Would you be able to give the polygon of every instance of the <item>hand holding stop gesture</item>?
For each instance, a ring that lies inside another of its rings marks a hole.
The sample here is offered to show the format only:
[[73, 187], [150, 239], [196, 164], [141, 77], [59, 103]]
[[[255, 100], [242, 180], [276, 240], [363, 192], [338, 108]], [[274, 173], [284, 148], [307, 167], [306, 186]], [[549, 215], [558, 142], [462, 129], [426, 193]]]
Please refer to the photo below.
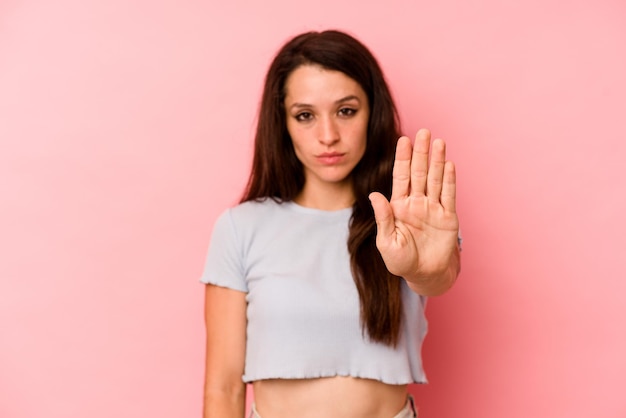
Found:
[[428, 130], [422, 129], [417, 133], [413, 147], [409, 138], [404, 136], [398, 140], [393, 171], [392, 195], [389, 202], [381, 193], [375, 192], [369, 195], [374, 211], [378, 230], [376, 244], [389, 271], [404, 278], [412, 289], [421, 294], [430, 295], [443, 293], [454, 283], [459, 269], [459, 249], [457, 244], [459, 224], [456, 212], [456, 177], [454, 163], [445, 160], [445, 142], [438, 138], [431, 143], [431, 136]]

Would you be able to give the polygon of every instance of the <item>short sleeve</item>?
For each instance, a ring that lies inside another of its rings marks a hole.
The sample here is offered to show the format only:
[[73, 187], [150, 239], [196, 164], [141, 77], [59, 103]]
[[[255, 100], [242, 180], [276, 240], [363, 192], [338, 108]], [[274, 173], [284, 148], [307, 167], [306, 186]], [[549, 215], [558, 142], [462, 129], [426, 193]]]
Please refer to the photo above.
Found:
[[202, 275], [200, 281], [206, 284], [212, 284], [244, 292], [248, 292], [243, 265], [242, 251], [234, 225], [231, 216], [230, 210], [227, 210], [218, 218], [214, 226], [206, 259], [204, 270]]

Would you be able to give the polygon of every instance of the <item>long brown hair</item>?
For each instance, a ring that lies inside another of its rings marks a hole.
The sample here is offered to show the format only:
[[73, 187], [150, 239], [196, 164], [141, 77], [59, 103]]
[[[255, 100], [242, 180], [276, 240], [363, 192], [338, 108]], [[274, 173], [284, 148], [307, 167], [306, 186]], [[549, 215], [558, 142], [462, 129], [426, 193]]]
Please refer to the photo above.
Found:
[[322, 32], [309, 32], [294, 37], [281, 48], [271, 64], [266, 77], [260, 108], [255, 140], [255, 147], [251, 173], [241, 202], [270, 198], [280, 202], [293, 200], [302, 189], [305, 181], [303, 168], [295, 153], [286, 125], [286, 114], [284, 106], [286, 78], [298, 67], [308, 64], [320, 65], [324, 68], [341, 72], [358, 82], [367, 95], [370, 108], [365, 154], [354, 169], [351, 175], [356, 198], [350, 223], [348, 245], [351, 267], [360, 300], [362, 326], [372, 340], [392, 346], [396, 345], [402, 320], [401, 278], [389, 273], [375, 245], [376, 227], [373, 211], [367, 195], [373, 191], [379, 191], [390, 199], [395, 145], [400, 132], [400, 123], [396, 109], [382, 72], [375, 58], [367, 48], [356, 39], [342, 32], [330, 30]]

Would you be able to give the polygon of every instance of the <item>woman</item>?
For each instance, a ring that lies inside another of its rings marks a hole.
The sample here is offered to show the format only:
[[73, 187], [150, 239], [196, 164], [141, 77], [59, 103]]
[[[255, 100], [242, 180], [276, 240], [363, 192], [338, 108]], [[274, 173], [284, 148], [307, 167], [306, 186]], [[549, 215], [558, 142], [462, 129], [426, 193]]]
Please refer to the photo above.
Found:
[[397, 113], [382, 73], [374, 57], [361, 43], [340, 31], [302, 33], [285, 44], [274, 59], [266, 77], [255, 141], [254, 161], [247, 189], [239, 205], [226, 211], [216, 222], [202, 280], [206, 285], [207, 350], [205, 392], [205, 418], [244, 417], [246, 382], [253, 382], [255, 403], [251, 416], [267, 418], [361, 418], [416, 417], [407, 389], [407, 384], [426, 382], [419, 351], [427, 328], [424, 313], [426, 297], [441, 294], [452, 286], [459, 272], [458, 219], [455, 210], [455, 165], [445, 161], [445, 143], [439, 139], [430, 144], [430, 132], [420, 129], [413, 145], [407, 137], [400, 137]]

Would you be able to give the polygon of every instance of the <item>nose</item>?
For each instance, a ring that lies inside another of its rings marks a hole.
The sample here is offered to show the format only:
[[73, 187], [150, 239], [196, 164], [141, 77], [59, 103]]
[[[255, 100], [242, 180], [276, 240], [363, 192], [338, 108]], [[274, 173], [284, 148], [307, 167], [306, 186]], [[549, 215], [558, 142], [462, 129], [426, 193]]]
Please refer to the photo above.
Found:
[[339, 131], [335, 120], [330, 117], [325, 118], [321, 118], [318, 125], [318, 138], [319, 142], [325, 145], [331, 145], [338, 141], [339, 141]]

